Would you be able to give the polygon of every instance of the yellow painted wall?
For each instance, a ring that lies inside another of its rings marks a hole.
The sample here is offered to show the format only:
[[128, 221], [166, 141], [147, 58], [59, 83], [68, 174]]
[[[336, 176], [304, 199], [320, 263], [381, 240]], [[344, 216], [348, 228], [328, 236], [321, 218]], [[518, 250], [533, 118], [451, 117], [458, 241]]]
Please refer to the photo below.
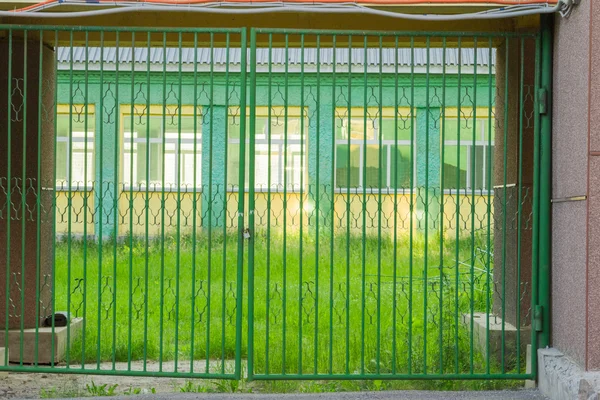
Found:
[[[457, 219], [456, 194], [444, 194], [444, 210], [443, 215], [437, 213], [439, 202], [437, 197], [430, 199], [430, 231], [440, 231], [439, 218], [443, 218], [444, 231], [448, 234], [454, 233], [457, 225], [461, 231], [471, 232], [471, 203], [475, 202], [475, 230], [487, 228], [488, 196], [458, 195], [459, 210]], [[411, 208], [411, 195], [382, 194], [380, 199], [378, 193], [366, 194], [365, 218], [367, 234], [377, 234], [379, 225], [379, 201], [381, 201], [381, 220], [382, 234], [392, 234], [395, 225], [400, 233], [410, 231]], [[130, 232], [143, 237], [146, 233], [146, 192], [133, 191], [133, 202], [130, 204], [130, 192], [126, 191], [119, 195], [118, 231], [121, 236]], [[359, 234], [363, 228], [363, 194], [351, 194], [339, 193], [334, 195], [334, 226], [336, 230], [347, 231], [347, 204], [350, 203], [350, 230]], [[302, 214], [300, 210], [300, 193], [288, 193], [285, 216], [288, 233], [299, 229], [301, 220], [308, 229], [316, 223], [316, 204], [304, 194]], [[87, 234], [94, 235], [96, 218], [93, 192], [71, 192], [71, 234], [84, 235], [84, 195], [88, 195]], [[150, 237], [161, 236], [162, 216], [162, 192], [149, 192], [148, 233]], [[193, 232], [194, 193], [180, 193], [181, 204], [180, 215], [181, 233], [186, 234]], [[166, 235], [177, 233], [177, 192], [165, 192], [164, 218]], [[69, 233], [68, 210], [68, 192], [57, 192], [56, 234], [65, 234]], [[271, 193], [270, 222], [271, 229], [284, 228], [284, 193]], [[254, 214], [257, 231], [268, 227], [268, 193], [256, 193]], [[229, 191], [227, 198], [226, 225], [229, 231], [237, 228], [238, 203], [239, 195]], [[209, 226], [208, 212], [202, 208], [203, 193], [196, 193], [196, 230]], [[418, 206], [419, 198], [413, 194], [412, 203], [415, 211], [412, 216], [414, 230], [425, 226], [423, 208]], [[222, 229], [224, 219], [222, 198], [213, 205], [212, 229]], [[330, 212], [326, 212], [329, 198], [320, 199], [322, 211], [319, 217], [320, 227], [329, 226]], [[398, 213], [394, 222], [394, 204], [396, 200]], [[490, 217], [493, 224], [493, 204], [490, 205]], [[249, 215], [245, 215], [246, 226]], [[246, 193], [245, 202], [249, 200]]]

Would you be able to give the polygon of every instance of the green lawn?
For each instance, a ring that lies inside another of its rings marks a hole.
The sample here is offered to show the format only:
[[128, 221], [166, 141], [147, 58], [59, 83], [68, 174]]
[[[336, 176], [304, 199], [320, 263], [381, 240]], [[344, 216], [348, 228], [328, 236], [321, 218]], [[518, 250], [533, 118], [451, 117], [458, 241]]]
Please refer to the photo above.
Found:
[[[492, 292], [487, 290], [487, 264], [487, 231], [457, 240], [432, 234], [427, 240], [420, 234], [398, 236], [395, 245], [392, 237], [350, 236], [338, 231], [332, 240], [326, 232], [318, 237], [310, 230], [302, 235], [259, 232], [255, 238], [254, 277], [254, 314], [248, 317], [248, 258], [244, 260], [243, 298], [242, 357], [248, 356], [248, 321], [254, 321], [254, 368], [256, 374], [307, 374], [442, 373], [485, 372], [486, 363], [461, 321], [461, 314], [485, 310], [491, 304]], [[210, 372], [220, 372], [221, 361], [234, 359], [236, 346], [237, 236], [216, 230], [198, 232], [195, 243], [190, 236], [168, 236], [164, 241], [135, 238], [104, 242], [99, 253], [98, 243], [75, 240], [58, 242], [56, 246], [56, 310], [70, 309], [73, 315], [85, 317], [84, 337], [73, 341], [69, 354], [71, 365], [100, 361], [155, 360], [186, 362], [210, 358]], [[457, 268], [457, 260], [466, 263]], [[103, 266], [99, 272], [99, 256]]]

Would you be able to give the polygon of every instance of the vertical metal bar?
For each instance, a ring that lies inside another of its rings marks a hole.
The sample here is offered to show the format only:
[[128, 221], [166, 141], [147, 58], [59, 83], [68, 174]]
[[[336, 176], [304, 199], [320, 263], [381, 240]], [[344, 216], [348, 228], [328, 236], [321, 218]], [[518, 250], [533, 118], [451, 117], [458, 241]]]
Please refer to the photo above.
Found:
[[429, 125], [430, 113], [431, 113], [429, 96], [430, 92], [430, 38], [426, 37], [426, 57], [427, 61], [426, 66], [426, 116], [425, 131], [426, 129], [425, 142], [426, 164], [425, 171], [425, 222], [424, 245], [423, 288], [423, 304], [424, 302], [423, 314], [423, 374], [427, 375], [427, 334], [428, 288], [428, 257], [429, 245], [428, 241], [429, 237], [429, 177], [429, 154], [430, 146], [429, 131], [430, 133]]
[[[246, 29], [241, 31], [241, 54], [240, 123], [240, 154], [238, 222], [238, 272], [237, 279], [238, 289], [236, 322], [237, 326], [236, 355], [236, 378], [240, 380], [241, 372], [241, 349], [242, 299], [243, 270], [244, 212], [245, 177], [246, 109], [246, 80], [248, 63], [247, 62], [247, 44]], [[251, 380], [254, 374], [254, 241], [252, 237], [255, 232], [254, 223], [254, 163], [249, 168], [249, 227], [251, 234], [248, 246], [248, 359], [248, 379]], [[254, 154], [256, 91], [256, 30], [251, 30], [250, 71], [250, 124], [249, 128], [250, 148], [249, 160], [253, 160]]]
[[[391, 372], [394, 376], [397, 372], [397, 337], [397, 290], [398, 244], [398, 166], [394, 164], [394, 195], [393, 250], [393, 284], [392, 315], [392, 354], [391, 352], [392, 366]], [[399, 38], [395, 35], [394, 42], [394, 148], [396, 163], [398, 152], [398, 123], [399, 101], [398, 95], [399, 85], [398, 71], [399, 59]], [[391, 159], [387, 161], [392, 162]], [[408, 118], [412, 118], [412, 115]]]
[[505, 39], [505, 81], [504, 100], [503, 105], [504, 109], [503, 156], [503, 180], [502, 184], [503, 192], [502, 206], [503, 204], [502, 221], [502, 294], [502, 308], [501, 347], [501, 372], [504, 373], [506, 368], [505, 363], [505, 317], [506, 312], [505, 308], [506, 282], [506, 252], [507, 203], [507, 164], [508, 160], [507, 156], [508, 136], [508, 109], [509, 99], [508, 94], [509, 86], [510, 70], [509, 55], [510, 39]]
[[445, 137], [446, 95], [446, 83], [447, 39], [445, 35], [442, 39], [442, 88], [441, 111], [440, 119], [441, 137], [440, 142], [441, 146], [440, 157], [440, 184], [439, 193], [440, 199], [439, 203], [440, 211], [439, 217], [440, 225], [439, 230], [440, 234], [439, 275], [439, 316], [440, 314], [438, 343], [439, 347], [439, 373], [443, 374], [444, 370], [443, 366], [444, 358], [443, 336], [444, 318], [442, 314], [444, 311], [444, 264], [445, 260], [444, 243], [444, 187]]
[[[288, 137], [287, 133], [288, 129], [289, 103], [289, 63], [285, 62], [284, 89], [284, 150], [283, 173], [283, 179], [284, 183], [283, 188], [283, 300], [282, 343], [282, 374], [286, 375], [286, 355], [287, 329], [287, 218], [288, 208], [287, 195], [288, 176], [287, 172], [288, 160]], [[285, 33], [285, 59], [289, 61], [289, 35]]]
[[458, 37], [458, 58], [457, 67], [458, 71], [457, 86], [457, 137], [457, 168], [458, 170], [456, 180], [456, 211], [455, 254], [455, 305], [455, 330], [454, 344], [455, 348], [455, 373], [459, 374], [459, 315], [460, 311], [459, 304], [459, 282], [460, 232], [460, 195], [461, 185], [460, 170], [461, 164], [460, 149], [461, 145], [460, 136], [461, 125], [460, 121], [461, 115], [461, 104], [462, 60], [461, 37]]
[[516, 353], [517, 373], [521, 373], [521, 351], [520, 349], [521, 343], [521, 279], [522, 228], [523, 212], [522, 202], [523, 200], [522, 194], [523, 184], [523, 143], [524, 103], [524, 89], [525, 57], [525, 42], [523, 36], [520, 39], [520, 72], [519, 95], [519, 135], [518, 176], [518, 195], [517, 228], [517, 266], [516, 289], [516, 328], [517, 332], [516, 343]]
[[[539, 303], [538, 293], [539, 287], [539, 252], [540, 246], [539, 239], [540, 217], [539, 212], [540, 190], [540, 148], [541, 116], [539, 106], [539, 96], [534, 95], [534, 131], [533, 156], [534, 160], [533, 177], [533, 188], [532, 211], [533, 218], [532, 231], [532, 288], [531, 303], [533, 307]], [[535, 80], [534, 89], [537, 93], [541, 86], [541, 39], [539, 34], [535, 39]], [[537, 361], [538, 335], [536, 329], [531, 329], [531, 370], [535, 377], [537, 374]]]
[[[21, 196], [21, 286], [20, 301], [21, 305], [20, 322], [20, 341], [19, 345], [20, 357], [20, 366], [23, 366], [24, 325], [25, 309], [25, 273], [26, 219], [26, 210], [27, 176], [26, 172], [27, 162], [27, 100], [26, 95], [28, 91], [28, 31], [24, 29], [23, 78], [23, 90], [25, 94], [23, 98], [23, 116], [22, 120], [23, 124], [22, 135], [23, 133], [22, 144], [22, 159]], [[67, 367], [69, 363], [69, 352], [67, 348]]]
[[[54, 312], [56, 308], [56, 243], [56, 211], [57, 207], [56, 184], [56, 168], [53, 169], [53, 179], [51, 183], [53, 188], [53, 202], [52, 213], [53, 227], [52, 232], [53, 236], [52, 257], [52, 264], [51, 268], [52, 272], [51, 309], [51, 348], [50, 365], [52, 369], [55, 365], [55, 323]], [[58, 97], [58, 79], [55, 79], [54, 88], [54, 105], [53, 109], [54, 127], [54, 132], [56, 136], [58, 121], [58, 115], [57, 111]], [[11, 150], [10, 141], [10, 124], [11, 118], [8, 118], [9, 156], [8, 168], [10, 178], [10, 154]], [[9, 106], [10, 108], [11, 80], [12, 63], [9, 62], [8, 76], [9, 80]], [[12, 60], [12, 31], [9, 31], [9, 60]], [[58, 31], [54, 30], [54, 46], [58, 49]], [[53, 160], [56, 161], [57, 157], [57, 149], [56, 142], [54, 142], [54, 149]], [[10, 237], [10, 218], [7, 219], [7, 233], [9, 239]], [[8, 318], [7, 320], [5, 337], [8, 341]], [[9, 206], [10, 204], [10, 180], [9, 178], [8, 194]], [[7, 264], [7, 278], [8, 280], [10, 269], [10, 264]], [[10, 243], [7, 249], [7, 259], [10, 254]], [[7, 285], [7, 317], [8, 315], [8, 287]], [[6, 361], [5, 365], [8, 365], [8, 352], [6, 352]], [[9, 110], [7, 115], [11, 115]]]
[[[9, 328], [10, 295], [11, 253], [11, 232], [12, 194], [12, 133], [11, 129], [12, 115], [12, 85], [13, 43], [13, 31], [9, 27], [8, 34], [7, 83], [7, 119], [6, 123], [7, 131], [7, 201], [6, 205], [7, 215], [6, 221], [7, 226], [6, 247], [6, 280], [5, 317], [4, 346], [5, 350], [9, 348], [9, 340], [8, 336]], [[9, 365], [9, 352], [5, 352], [4, 366]], [[54, 348], [54, 340], [52, 340], [52, 348]], [[54, 357], [52, 357], [52, 366], [54, 362]], [[52, 330], [54, 331], [54, 322]], [[54, 333], [51, 338], [54, 339]]]
[[[129, 222], [129, 254], [128, 289], [130, 294], [133, 294], [133, 238], [134, 234], [133, 227], [133, 215], [134, 211], [133, 188], [136, 183], [137, 176], [134, 176], [134, 157], [137, 161], [137, 149], [135, 148], [134, 137], [135, 105], [134, 107], [135, 91], [135, 31], [131, 31], [131, 73], [130, 114], [131, 125], [130, 123], [130, 145], [129, 186], [129, 200], [128, 204]], [[127, 335], [128, 339], [127, 369], [131, 371], [132, 345], [132, 327], [133, 305], [133, 296], [131, 295], [128, 298], [128, 330]], [[149, 139], [147, 143], [149, 146]]]
[[538, 303], [542, 308], [542, 330], [538, 336], [538, 348], [543, 348], [549, 345], [550, 329], [550, 287], [549, 283], [550, 271], [550, 252], [551, 240], [550, 233], [551, 207], [550, 203], [551, 193], [551, 172], [552, 166], [551, 162], [552, 112], [552, 56], [553, 48], [552, 19], [547, 16], [542, 16], [541, 49], [541, 84], [547, 95], [547, 112], [541, 116], [540, 127], [540, 134], [541, 140], [540, 145], [539, 228], [539, 265], [538, 276], [539, 280], [538, 295]]
[[486, 374], [490, 374], [491, 367], [490, 364], [490, 324], [491, 302], [490, 295], [492, 291], [491, 284], [491, 230], [491, 225], [492, 205], [491, 194], [493, 189], [492, 180], [492, 171], [493, 167], [492, 162], [492, 97], [493, 93], [492, 88], [493, 77], [492, 72], [493, 39], [489, 37], [488, 48], [488, 116], [487, 114], [488, 122], [487, 153], [487, 168], [486, 173], [487, 177], [486, 181], [487, 187], [487, 207], [486, 211], [487, 219], [486, 268], [486, 348], [485, 352]]
[[266, 360], [265, 368], [266, 374], [269, 374], [269, 368], [270, 354], [269, 350], [270, 336], [270, 290], [271, 268], [271, 220], [272, 210], [271, 205], [272, 197], [271, 193], [272, 177], [272, 148], [271, 124], [272, 102], [272, 34], [268, 34], [268, 42], [269, 46], [268, 51], [269, 62], [268, 67], [268, 105], [267, 130], [268, 150], [269, 158], [268, 156], [267, 199], [267, 240], [266, 291], [267, 295], [266, 300], [266, 316], [267, 314], [265, 358]]
[[477, 37], [475, 37], [473, 47], [474, 57], [473, 66], [474, 70], [473, 75], [473, 127], [472, 138], [473, 142], [471, 148], [471, 169], [472, 173], [471, 194], [471, 210], [470, 214], [471, 226], [471, 254], [470, 277], [470, 365], [470, 373], [474, 374], [474, 358], [475, 354], [474, 343], [474, 311], [475, 278], [474, 274], [475, 262], [475, 217], [476, 171], [476, 136], [478, 131], [477, 120], [477, 48]]
[[[225, 375], [225, 362], [226, 314], [226, 290], [227, 268], [227, 241], [228, 243], [226, 221], [227, 223], [227, 188], [228, 166], [228, 151], [229, 135], [228, 131], [229, 99], [229, 70], [230, 54], [229, 50], [230, 42], [230, 34], [226, 33], [226, 43], [225, 47], [226, 55], [225, 88], [225, 130], [224, 134], [225, 138], [224, 159], [223, 196], [223, 251], [222, 274], [223, 278], [222, 297], [222, 302], [221, 329], [222, 333], [221, 340], [221, 348], [222, 360], [221, 373]], [[211, 66], [214, 62], [214, 49], [211, 49]], [[196, 50], [193, 51], [197, 54]]]
[[[146, 78], [147, 92], [146, 97], [147, 101], [146, 106], [146, 129], [146, 169], [145, 174], [146, 178], [145, 203], [145, 246], [144, 269], [144, 280], [145, 284], [144, 291], [144, 328], [143, 365], [143, 371], [147, 371], [148, 330], [149, 310], [148, 299], [149, 301], [149, 245], [150, 247], [149, 237], [150, 191], [149, 193], [150, 181], [150, 136], [151, 94], [150, 66], [151, 64], [151, 33], [147, 31], [147, 47], [146, 70]], [[193, 330], [194, 325], [193, 320], [194, 312], [192, 306], [192, 321], [191, 325]], [[189, 372], [193, 374], [193, 362]], [[192, 339], [191, 347], [193, 350], [193, 334]], [[194, 250], [191, 257], [195, 257], [195, 252]], [[196, 280], [192, 278], [192, 286]], [[196, 291], [192, 290], [192, 300], [194, 292]]]
[[[69, 112], [68, 155], [68, 172], [67, 176], [68, 186], [68, 203], [67, 207], [68, 217], [68, 233], [67, 244], [68, 248], [67, 263], [67, 301], [66, 310], [71, 311], [71, 280], [72, 258], [72, 233], [73, 195], [72, 191], [73, 185], [73, 172], [72, 159], [71, 155], [73, 150], [73, 78], [73, 60], [74, 56], [73, 49], [73, 31], [70, 31], [69, 40], [70, 47], [69, 84]], [[70, 347], [71, 337], [70, 324], [67, 324], [66, 364], [66, 368], [70, 369]], [[21, 363], [22, 361], [22, 351], [21, 353]], [[25, 59], [25, 65], [27, 64]]]
[[[316, 224], [315, 231], [315, 315], [314, 338], [314, 374], [318, 374], [319, 334], [319, 241], [320, 235], [319, 226], [321, 185], [320, 176], [320, 133], [320, 124], [321, 120], [320, 109], [321, 94], [320, 89], [320, 55], [321, 51], [320, 46], [320, 34], [317, 34], [316, 39], [316, 100], [315, 104], [316, 122], [316, 156], [315, 187], [314, 185], [315, 195]], [[332, 136], [335, 137], [334, 129], [332, 129]]]
[[83, 242], [84, 246], [83, 251], [83, 315], [81, 338], [82, 345], [81, 352], [81, 368], [85, 369], [86, 325], [87, 327], [87, 285], [88, 281], [87, 276], [88, 234], [87, 236], [88, 210], [88, 190], [93, 190], [91, 183], [88, 179], [88, 138], [89, 108], [88, 104], [89, 100], [89, 73], [88, 69], [89, 63], [89, 32], [85, 31], [85, 71], [84, 108], [84, 181], [83, 188], [84, 194], [83, 201], [84, 205], [83, 228]]
[[[331, 236], [330, 241], [330, 256], [329, 263], [330, 267], [329, 282], [329, 355], [329, 374], [333, 373], [333, 308], [334, 304], [333, 299], [334, 275], [334, 235], [335, 231], [334, 227], [335, 209], [335, 162], [332, 162], [331, 173], [331, 189], [330, 232]], [[336, 100], [335, 92], [336, 84], [336, 35], [332, 35], [332, 88], [331, 92], [332, 96], [332, 126], [335, 130]], [[335, 160], [335, 131], [332, 135], [332, 149], [331, 160]]]
[[[181, 258], [181, 187], [182, 183], [181, 178], [182, 173], [181, 169], [182, 147], [181, 129], [182, 121], [182, 60], [183, 56], [182, 47], [182, 33], [178, 32], [178, 54], [179, 58], [178, 69], [178, 125], [177, 160], [177, 168], [176, 172], [177, 180], [177, 227], [176, 242], [177, 246], [176, 253], [176, 283], [175, 306], [175, 327], [174, 350], [174, 372], [178, 371], [179, 341], [179, 324], [180, 302], [180, 280]], [[211, 247], [210, 244], [210, 233], [209, 236], [209, 252]], [[212, 33], [211, 35], [211, 51], [212, 49]], [[212, 127], [212, 112], [211, 114], [211, 129]], [[212, 206], [209, 215], [209, 219], [212, 212]], [[210, 268], [210, 257], [209, 255], [209, 270]], [[208, 317], [207, 325], [211, 319]], [[208, 287], [210, 289], [210, 279]], [[212, 87], [212, 78], [211, 80], [211, 89]], [[211, 94], [211, 102], [212, 100], [212, 92]], [[211, 152], [212, 150], [212, 142], [211, 144]], [[207, 367], [207, 373], [209, 372]]]
[[[118, 201], [120, 186], [117, 179], [117, 183], [115, 189], [115, 193], [113, 201], [113, 234], [114, 238], [113, 251], [113, 293], [112, 320], [113, 324], [112, 335], [112, 370], [116, 371], [117, 328], [116, 330], [117, 320], [117, 309], [118, 305], [117, 300], [117, 272], [118, 224]], [[120, 31], [115, 31], [115, 53], [116, 57], [115, 64], [115, 140], [114, 158], [116, 175], [118, 178], [121, 174], [119, 167], [120, 152], [119, 148], [121, 133], [121, 129], [120, 125], [121, 119], [121, 113], [119, 97], [119, 88], [120, 84], [119, 80], [120, 50]]]
[[301, 159], [300, 164], [301, 168], [300, 179], [300, 206], [299, 213], [300, 217], [299, 238], [299, 260], [298, 283], [298, 323], [299, 327], [298, 338], [298, 374], [302, 376], [302, 350], [303, 328], [302, 323], [303, 295], [302, 291], [303, 279], [303, 216], [304, 200], [303, 198], [304, 170], [304, 88], [305, 83], [304, 76], [304, 34], [300, 34], [300, 50], [301, 54], [300, 73], [300, 157]]
[[411, 119], [410, 128], [411, 126], [410, 153], [411, 160], [410, 167], [410, 186], [411, 190], [410, 203], [410, 221], [409, 244], [409, 282], [408, 311], [408, 358], [407, 373], [412, 375], [412, 346], [413, 312], [412, 302], [413, 294], [413, 267], [414, 259], [413, 250], [414, 210], [415, 195], [419, 195], [415, 190], [415, 167], [415, 143], [414, 124], [416, 123], [414, 102], [415, 98], [415, 73], [414, 69], [415, 63], [415, 43], [414, 36], [410, 36], [411, 67], [410, 75], [411, 87], [410, 113]]
[[[191, 291], [190, 334], [190, 374], [194, 373], [195, 324], [196, 302], [196, 273], [197, 229], [197, 182], [197, 157], [198, 151], [197, 147], [198, 141], [198, 45], [198, 33], [194, 32], [194, 45], [193, 49], [194, 53], [193, 90], [193, 122], [194, 136], [193, 153], [194, 157], [193, 188], [192, 210], [193, 214], [192, 219], [192, 249], [191, 272]], [[228, 89], [224, 98], [228, 99]], [[229, 70], [229, 63], [227, 63], [227, 74]], [[229, 57], [229, 49], [227, 48], [227, 57]], [[227, 197], [225, 192], [224, 196], [225, 202]], [[227, 146], [224, 153], [227, 154]], [[227, 177], [225, 173], [225, 185]], [[226, 112], [228, 112], [228, 107], [226, 106]], [[226, 237], [224, 233], [224, 241]], [[227, 161], [224, 165], [227, 166]], [[226, 211], [226, 204], [224, 209]]]
[[162, 372], [163, 366], [164, 316], [164, 291], [165, 269], [165, 193], [166, 189], [165, 186], [166, 142], [165, 127], [167, 103], [166, 105], [167, 75], [166, 71], [167, 61], [167, 39], [166, 32], [162, 32], [163, 44], [162, 48], [163, 54], [163, 67], [162, 74], [163, 78], [162, 91], [162, 120], [161, 124], [162, 154], [161, 183], [161, 235], [160, 276], [160, 304], [159, 327], [159, 372]]
[[[383, 168], [383, 121], [382, 117], [383, 89], [383, 37], [379, 35], [379, 107], [378, 111], [379, 115], [379, 172], [378, 209], [378, 215], [377, 268], [377, 306], [376, 361], [376, 373], [380, 374], [381, 370], [380, 366], [381, 362], [381, 281], [382, 269], [381, 265], [382, 259], [382, 198], [383, 182], [382, 178]], [[387, 162], [388, 166], [390, 162], [388, 158]]]
[[[34, 358], [34, 366], [38, 367], [39, 345], [40, 302], [40, 281], [41, 259], [41, 197], [42, 193], [41, 178], [42, 128], [43, 86], [43, 48], [44, 50], [43, 39], [44, 31], [40, 29], [39, 48], [38, 94], [38, 102], [37, 106], [38, 110], [37, 117], [38, 124], [37, 141], [37, 167], [36, 190], [36, 269], [36, 282], [35, 333]], [[85, 338], [81, 341], [85, 344]]]
[[[345, 342], [346, 353], [345, 358], [345, 374], [349, 376], [350, 370], [350, 334], [349, 330], [350, 316], [350, 232], [350, 216], [351, 206], [350, 187], [350, 173], [351, 169], [350, 160], [348, 156], [347, 187], [346, 222], [347, 226], [346, 241], [346, 291], [345, 295], [346, 305]], [[351, 93], [352, 89], [352, 35], [348, 35], [348, 119], [348, 126], [349, 130], [348, 141], [348, 149], [350, 149], [351, 135], [350, 135], [352, 116], [352, 97]]]
[[[213, 210], [212, 183], [213, 154], [214, 124], [214, 66], [211, 61], [210, 69], [209, 107], [210, 111], [209, 128], [209, 171], [212, 171], [209, 175], [208, 190], [208, 197], [204, 197], [208, 200], [208, 227], [207, 232], [208, 236], [207, 261], [207, 302], [206, 337], [206, 372], [209, 373], [210, 369], [210, 336], [211, 312], [212, 260], [212, 216]], [[213, 52], [214, 40], [214, 34], [211, 32], [209, 36], [211, 53]], [[211, 60], [213, 56], [211, 54]]]
[[[101, 328], [102, 324], [101, 318], [102, 312], [102, 283], [103, 255], [104, 239], [103, 235], [104, 217], [104, 188], [103, 190], [104, 181], [102, 164], [104, 159], [104, 88], [104, 31], [100, 31], [100, 59], [99, 64], [100, 68], [99, 93], [99, 109], [97, 113], [99, 131], [98, 136], [99, 149], [98, 150], [99, 187], [100, 189], [96, 198], [99, 200], [98, 211], [101, 216], [100, 222], [98, 225], [98, 260], [97, 305], [97, 338], [96, 361], [96, 369], [100, 370], [101, 354], [102, 332]], [[54, 178], [54, 186], [56, 178]]]
[[[361, 187], [362, 185], [362, 241], [361, 245], [362, 249], [361, 294], [361, 341], [360, 368], [361, 374], [365, 374], [365, 340], [366, 336], [365, 325], [366, 303], [366, 245], [367, 241], [366, 234], [366, 216], [367, 212], [366, 207], [367, 201], [366, 192], [367, 184], [366, 180], [367, 160], [366, 154], [362, 155], [362, 170], [363, 168]], [[368, 102], [367, 94], [368, 80], [368, 64], [367, 60], [368, 54], [368, 36], [365, 35], [363, 39], [364, 62], [363, 105], [363, 144], [361, 153], [367, 153], [367, 120], [369, 115], [367, 106]], [[348, 137], [351, 138], [351, 132], [352, 126], [350, 122], [348, 125]], [[349, 161], [352, 147], [348, 146], [347, 152]], [[347, 186], [350, 187], [350, 182], [348, 179]]]

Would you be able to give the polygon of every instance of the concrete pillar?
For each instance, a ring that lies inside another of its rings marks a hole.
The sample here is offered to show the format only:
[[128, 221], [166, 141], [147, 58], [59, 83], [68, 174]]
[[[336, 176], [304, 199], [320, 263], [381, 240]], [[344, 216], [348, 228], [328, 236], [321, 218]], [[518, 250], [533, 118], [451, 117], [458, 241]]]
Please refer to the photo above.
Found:
[[[494, 179], [494, 263], [493, 278], [494, 304], [493, 311], [496, 316], [505, 315], [505, 321], [515, 326], [529, 326], [533, 312], [531, 308], [532, 232], [533, 164], [533, 136], [534, 118], [527, 118], [534, 115], [535, 44], [533, 40], [525, 42], [524, 60], [522, 60], [520, 39], [508, 39], [497, 48], [496, 75], [495, 143], [493, 173]], [[522, 145], [522, 172], [519, 169], [521, 114], [523, 118]], [[521, 70], [524, 62], [523, 91], [524, 104], [522, 114], [520, 109], [521, 89]], [[519, 237], [519, 204], [521, 204], [521, 232]]]
[[[308, 177], [310, 194], [309, 201], [312, 203], [310, 207], [315, 206], [317, 195], [319, 198], [319, 206], [320, 210], [319, 219], [319, 227], [328, 226], [333, 205], [333, 201], [331, 191], [334, 184], [334, 178], [332, 174], [333, 161], [333, 156], [332, 152], [334, 129], [332, 116], [331, 93], [322, 94], [320, 101], [308, 107], [319, 107], [319, 121], [316, 112], [312, 115], [312, 110], [309, 111], [312, 117], [311, 125], [309, 127], [308, 150]], [[316, 211], [311, 222], [311, 224], [316, 223]], [[319, 172], [319, 179], [317, 183], [317, 168]], [[317, 161], [317, 148], [319, 153], [319, 158]]]
[[416, 178], [417, 196], [416, 200], [417, 206], [416, 225], [418, 229], [425, 229], [426, 225], [425, 210], [427, 205], [429, 228], [435, 228], [439, 222], [439, 194], [441, 185], [440, 178], [441, 165], [440, 134], [440, 120], [441, 110], [438, 108], [417, 108], [416, 113], [417, 133], [415, 142], [416, 148]]
[[[0, 192], [0, 308], [0, 328], [5, 329], [6, 319], [7, 273], [9, 281], [8, 329], [21, 328], [32, 328], [36, 326], [36, 313], [39, 313], [39, 323], [51, 312], [51, 287], [45, 287], [37, 298], [36, 285], [38, 277], [42, 283], [51, 283], [54, 211], [52, 205], [54, 162], [54, 102], [55, 74], [54, 51], [48, 48], [42, 48], [43, 61], [40, 66], [40, 41], [25, 41], [13, 37], [11, 55], [8, 40], [0, 40], [0, 62], [2, 72], [0, 79], [0, 184], [3, 188]], [[9, 166], [11, 170], [10, 185], [12, 194], [10, 210], [6, 210]], [[38, 184], [38, 165], [41, 171], [41, 192], [37, 190]], [[40, 231], [40, 249], [36, 251], [38, 224]], [[37, 199], [41, 203], [41, 219], [37, 217]], [[12, 62], [12, 75], [8, 75], [7, 61]], [[10, 120], [11, 147], [7, 148], [9, 135], [8, 124]], [[40, 71], [42, 75], [42, 89], [40, 94]], [[37, 143], [41, 131], [41, 146]], [[37, 161], [41, 151], [41, 166]], [[21, 197], [25, 191], [25, 205]], [[25, 206], [25, 219], [21, 213]], [[24, 293], [24, 304], [20, 301]], [[27, 53], [27, 63], [23, 61]], [[22, 176], [25, 169], [25, 182]], [[11, 158], [9, 165], [8, 154]]]
[[[95, 229], [95, 235], [100, 238], [100, 231], [102, 240], [107, 240], [115, 234], [115, 214], [117, 211], [114, 206], [115, 199], [120, 193], [121, 188], [119, 177], [119, 172], [116, 168], [117, 164], [115, 158], [115, 139], [117, 136], [115, 118], [119, 118], [118, 114], [107, 115], [105, 111], [99, 107], [99, 103], [95, 103], [96, 114], [95, 157], [95, 196], [94, 203], [96, 208]], [[112, 110], [115, 106], [115, 97], [105, 96], [103, 92], [100, 96], [104, 96], [104, 109]], [[103, 89], [104, 93], [109, 91], [109, 85], [105, 83]], [[102, 157], [100, 157], [101, 140], [102, 138]], [[110, 89], [114, 88], [114, 84], [112, 84]]]
[[[226, 129], [228, 121], [228, 116], [226, 107], [222, 106], [203, 106], [205, 112], [202, 127], [202, 178], [201, 182], [202, 190], [202, 226], [207, 227], [210, 225], [214, 227], [223, 227], [225, 209], [224, 208], [224, 200], [227, 196], [225, 176], [225, 156], [227, 149], [227, 142]], [[211, 162], [211, 148], [212, 150], [212, 165]]]

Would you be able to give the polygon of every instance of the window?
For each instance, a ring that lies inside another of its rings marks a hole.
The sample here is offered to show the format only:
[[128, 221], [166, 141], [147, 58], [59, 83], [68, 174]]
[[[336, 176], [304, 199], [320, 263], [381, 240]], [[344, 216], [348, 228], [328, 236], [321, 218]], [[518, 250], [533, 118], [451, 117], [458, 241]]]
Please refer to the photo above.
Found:
[[[287, 107], [287, 119], [285, 107], [271, 107], [271, 112], [265, 107], [257, 107], [256, 114], [255, 147], [254, 165], [255, 171], [255, 190], [262, 190], [283, 191], [285, 186], [286, 191], [299, 191], [302, 185], [307, 185], [306, 169], [308, 128], [308, 118], [301, 119], [299, 107]], [[239, 147], [240, 143], [239, 126], [239, 117], [233, 116], [230, 111], [228, 135], [228, 176], [227, 180], [229, 188], [239, 186]]]
[[56, 160], [56, 186], [58, 190], [66, 190], [70, 188], [76, 190], [85, 190], [93, 185], [94, 175], [94, 142], [95, 120], [93, 106], [88, 106], [87, 121], [84, 106], [73, 105], [70, 112], [68, 105], [59, 105], [57, 111]]
[[[395, 108], [383, 108], [380, 116], [378, 108], [368, 108], [366, 116], [364, 108], [336, 109], [335, 132], [336, 137], [335, 164], [335, 182], [337, 190], [350, 189], [360, 190], [367, 189], [376, 190], [410, 188], [411, 162], [415, 162], [411, 154], [411, 131], [414, 132], [414, 119], [410, 118], [410, 109], [398, 109], [398, 115], [394, 116]], [[347, 114], [351, 116], [350, 121]]]
[[445, 139], [443, 148], [444, 154], [444, 175], [443, 188], [453, 190], [488, 191], [493, 188], [494, 127], [490, 127], [487, 109], [477, 109], [477, 115], [483, 116], [474, 119], [461, 113], [461, 118], [457, 119], [455, 110], [447, 111], [444, 133]]
[[[192, 107], [183, 107], [180, 127], [178, 114], [163, 116], [163, 106], [151, 106], [149, 119], [145, 113], [131, 117], [131, 107], [127, 105], [124, 109], [128, 114], [123, 115], [123, 152], [122, 163], [123, 183], [136, 189], [145, 189], [147, 184], [149, 189], [157, 189], [162, 188], [164, 178], [164, 188], [176, 190], [180, 189], [189, 190], [201, 187], [202, 153], [201, 133], [202, 119], [200, 115], [194, 117]], [[139, 106], [135, 108], [144, 110], [145, 106]]]

